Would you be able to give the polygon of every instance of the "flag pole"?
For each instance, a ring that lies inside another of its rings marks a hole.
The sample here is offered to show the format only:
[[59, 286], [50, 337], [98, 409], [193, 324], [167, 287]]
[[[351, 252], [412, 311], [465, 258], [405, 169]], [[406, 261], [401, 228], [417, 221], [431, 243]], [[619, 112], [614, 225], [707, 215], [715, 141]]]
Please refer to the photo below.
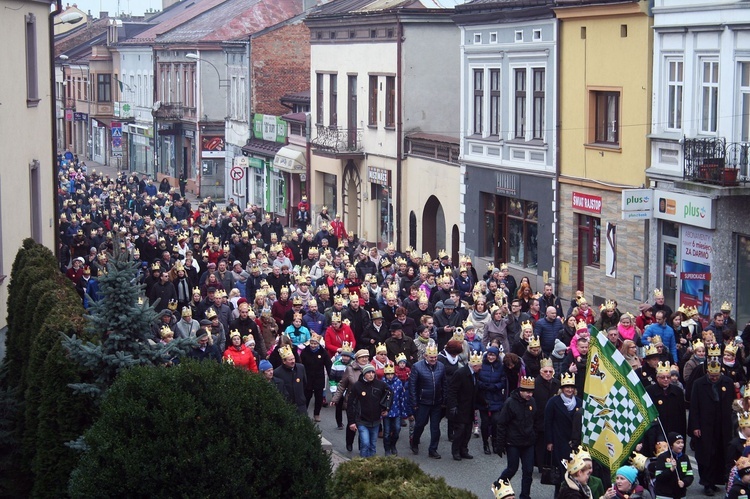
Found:
[[[668, 448], [670, 455], [675, 463], [674, 465], [675, 471], [677, 475], [678, 480], [682, 480], [679, 475], [679, 471], [677, 466], [677, 462], [674, 454], [669, 443], [668, 437], [660, 419], [660, 417], [657, 417], [656, 420], [658, 423], [662, 433], [664, 436], [667, 443]], [[685, 441], [686, 436], [683, 436], [683, 441]]]

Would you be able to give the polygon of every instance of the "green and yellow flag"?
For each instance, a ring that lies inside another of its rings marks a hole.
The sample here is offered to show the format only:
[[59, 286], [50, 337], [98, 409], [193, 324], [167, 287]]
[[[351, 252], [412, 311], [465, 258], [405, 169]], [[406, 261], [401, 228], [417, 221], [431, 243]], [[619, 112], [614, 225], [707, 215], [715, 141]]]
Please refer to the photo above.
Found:
[[607, 338], [603, 333], [593, 330], [591, 337], [591, 342], [588, 358], [583, 399], [583, 415], [582, 442], [587, 446], [592, 457], [611, 470], [612, 474], [628, 459], [637, 444], [653, 422], [658, 416], [658, 412], [636, 373], [632, 369], [624, 357]]

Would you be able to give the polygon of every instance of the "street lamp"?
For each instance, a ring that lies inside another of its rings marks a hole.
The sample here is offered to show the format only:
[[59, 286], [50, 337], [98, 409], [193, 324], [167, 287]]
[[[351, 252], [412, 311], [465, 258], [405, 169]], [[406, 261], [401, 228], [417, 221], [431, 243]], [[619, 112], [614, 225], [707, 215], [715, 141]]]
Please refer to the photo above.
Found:
[[230, 87], [230, 79], [222, 79], [219, 72], [218, 68], [214, 64], [208, 60], [200, 57], [197, 53], [187, 53], [185, 56], [186, 58], [194, 60], [199, 60], [205, 62], [214, 68], [215, 72], [216, 71], [219, 82], [219, 88], [226, 88]]
[[83, 15], [78, 12], [69, 12], [63, 14], [59, 17], [59, 21], [54, 23], [55, 26], [65, 24], [75, 24], [79, 22], [83, 19]]

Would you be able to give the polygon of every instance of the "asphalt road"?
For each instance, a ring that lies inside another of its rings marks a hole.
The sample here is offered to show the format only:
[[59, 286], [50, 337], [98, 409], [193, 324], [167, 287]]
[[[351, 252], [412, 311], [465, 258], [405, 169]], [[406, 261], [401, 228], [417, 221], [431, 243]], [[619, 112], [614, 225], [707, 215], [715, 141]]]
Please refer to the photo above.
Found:
[[[438, 450], [443, 459], [438, 460], [427, 457], [427, 449], [429, 441], [429, 431], [427, 427], [421, 439], [419, 455], [413, 455], [409, 447], [407, 426], [402, 429], [397, 446], [399, 456], [408, 458], [417, 462], [424, 471], [432, 475], [444, 477], [449, 485], [469, 490], [481, 498], [493, 498], [490, 488], [493, 481], [497, 479], [505, 467], [506, 459], [493, 454], [488, 456], [484, 454], [480, 438], [472, 438], [468, 451], [474, 456], [474, 460], [453, 461], [450, 449], [450, 443], [447, 439], [446, 419], [441, 422], [441, 438]], [[356, 437], [352, 452], [347, 452], [345, 446], [345, 431], [336, 429], [334, 408], [322, 408], [319, 426], [324, 437], [331, 442], [335, 452], [350, 458], [359, 457]], [[540, 484], [540, 475], [535, 469], [530, 499], [554, 499], [554, 487]], [[695, 482], [688, 490], [687, 498], [705, 497], [702, 488], [697, 483], [697, 469]], [[516, 494], [520, 494], [521, 482], [521, 469], [511, 481]], [[381, 439], [377, 447], [378, 455], [385, 455]], [[344, 425], [347, 418], [344, 414]], [[718, 494], [714, 497], [724, 497]]]

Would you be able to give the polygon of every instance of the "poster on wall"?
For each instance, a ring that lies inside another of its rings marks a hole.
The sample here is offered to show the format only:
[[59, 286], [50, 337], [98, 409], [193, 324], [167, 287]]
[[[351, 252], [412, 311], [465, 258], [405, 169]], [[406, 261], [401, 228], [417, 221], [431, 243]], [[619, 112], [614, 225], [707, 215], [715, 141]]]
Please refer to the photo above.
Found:
[[606, 259], [606, 267], [605, 272], [607, 277], [616, 278], [616, 273], [617, 257], [616, 253], [617, 243], [616, 236], [617, 226], [611, 222], [607, 222], [606, 239], [607, 244]]
[[709, 318], [711, 314], [711, 295], [710, 291], [711, 269], [713, 256], [712, 237], [713, 232], [683, 225], [681, 241], [681, 248], [682, 252], [680, 278], [681, 284], [679, 302], [687, 306], [696, 306], [702, 318]]

